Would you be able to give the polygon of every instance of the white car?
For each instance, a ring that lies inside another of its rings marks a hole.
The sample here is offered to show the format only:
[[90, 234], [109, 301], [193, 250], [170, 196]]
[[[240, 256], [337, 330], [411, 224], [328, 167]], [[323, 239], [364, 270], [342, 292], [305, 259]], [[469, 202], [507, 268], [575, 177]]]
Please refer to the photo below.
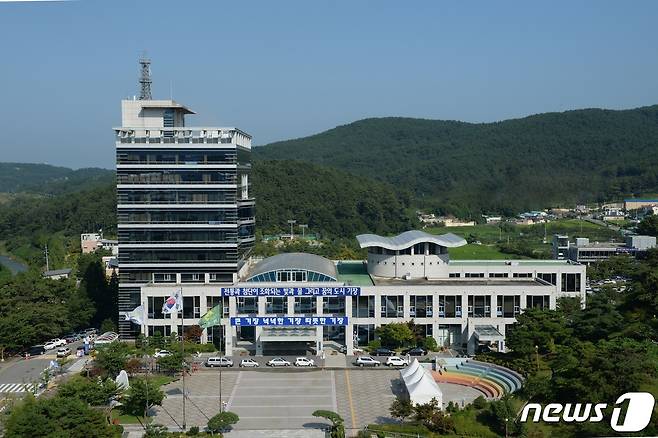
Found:
[[160, 350], [156, 352], [153, 357], [155, 358], [159, 358], [166, 357], [172, 355], [172, 353], [167, 350]]
[[359, 356], [356, 361], [356, 365], [360, 367], [368, 366], [372, 366], [376, 367], [381, 365], [380, 361], [376, 360], [369, 356]]
[[290, 362], [280, 357], [276, 357], [267, 362], [267, 365], [272, 367], [287, 366], [291, 366]]
[[59, 347], [61, 345], [57, 342], [51, 341], [49, 341], [44, 344], [44, 349], [47, 350], [51, 350]]
[[62, 346], [60, 347], [66, 346], [67, 342], [65, 339], [55, 338], [48, 341], [54, 343], [58, 346]]
[[57, 356], [58, 358], [62, 358], [67, 356], [71, 354], [71, 352], [70, 348], [66, 347], [60, 347], [57, 351]]
[[239, 366], [242, 367], [259, 367], [259, 363], [252, 359], [242, 359]]
[[386, 365], [389, 366], [407, 366], [410, 364], [409, 363], [408, 359], [396, 356], [390, 356], [387, 358]]
[[294, 365], [300, 367], [311, 367], [315, 366], [314, 361], [313, 359], [309, 359], [305, 357], [297, 357], [295, 361]]

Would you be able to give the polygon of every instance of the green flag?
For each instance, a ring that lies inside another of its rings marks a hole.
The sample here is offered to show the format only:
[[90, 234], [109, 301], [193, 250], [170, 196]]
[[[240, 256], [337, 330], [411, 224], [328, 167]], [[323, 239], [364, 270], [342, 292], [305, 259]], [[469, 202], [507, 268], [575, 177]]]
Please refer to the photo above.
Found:
[[205, 313], [200, 319], [198, 325], [203, 329], [205, 329], [214, 326], [220, 325], [221, 321], [221, 305], [217, 305]]

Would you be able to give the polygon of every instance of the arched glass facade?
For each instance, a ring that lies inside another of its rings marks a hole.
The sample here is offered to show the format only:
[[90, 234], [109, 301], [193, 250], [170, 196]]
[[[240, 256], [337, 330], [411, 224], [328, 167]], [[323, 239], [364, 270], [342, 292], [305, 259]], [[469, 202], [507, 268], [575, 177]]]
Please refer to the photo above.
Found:
[[307, 270], [283, 269], [278, 270], [274, 270], [258, 274], [247, 279], [247, 282], [333, 282], [337, 281], [336, 278], [315, 271]]

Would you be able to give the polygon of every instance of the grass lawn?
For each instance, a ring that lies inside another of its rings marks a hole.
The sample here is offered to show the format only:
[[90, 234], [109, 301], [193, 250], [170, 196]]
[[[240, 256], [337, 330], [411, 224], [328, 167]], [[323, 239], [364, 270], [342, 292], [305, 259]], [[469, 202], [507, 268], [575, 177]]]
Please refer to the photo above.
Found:
[[119, 424], [143, 424], [144, 417], [137, 417], [130, 415], [122, 415], [119, 409], [116, 408], [111, 410], [111, 417], [112, 421], [118, 420]]
[[449, 248], [449, 254], [451, 259], [456, 260], [479, 260], [502, 259], [517, 259], [522, 257], [517, 256], [500, 252], [495, 245], [484, 245], [468, 244], [464, 246], [455, 248]]

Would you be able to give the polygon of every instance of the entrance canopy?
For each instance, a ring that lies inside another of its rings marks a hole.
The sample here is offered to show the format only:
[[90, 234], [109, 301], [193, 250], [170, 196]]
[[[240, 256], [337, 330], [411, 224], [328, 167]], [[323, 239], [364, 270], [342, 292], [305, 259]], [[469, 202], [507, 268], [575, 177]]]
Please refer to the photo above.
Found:
[[263, 327], [262, 333], [259, 339], [263, 342], [288, 342], [292, 341], [299, 342], [315, 342], [316, 338], [317, 332], [315, 327]]
[[483, 325], [475, 327], [474, 335], [477, 340], [483, 342], [495, 342], [504, 341], [505, 337], [492, 325]]

